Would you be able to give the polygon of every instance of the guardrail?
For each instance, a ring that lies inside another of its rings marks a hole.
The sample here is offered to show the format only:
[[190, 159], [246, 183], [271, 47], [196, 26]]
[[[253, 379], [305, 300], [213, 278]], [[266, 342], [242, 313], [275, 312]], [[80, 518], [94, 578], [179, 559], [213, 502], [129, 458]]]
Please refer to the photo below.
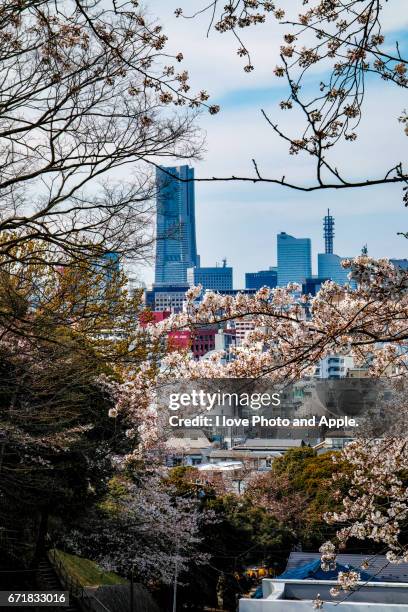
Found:
[[48, 550], [48, 558], [56, 573], [63, 585], [69, 592], [70, 596], [77, 601], [82, 610], [105, 612], [111, 612], [94, 594], [90, 593], [75, 579], [67, 572], [62, 561], [58, 557], [57, 553], [55, 549]]
[[80, 606], [92, 611], [90, 604], [88, 595], [82, 585], [68, 573], [57, 553], [55, 549], [48, 550], [48, 558], [62, 584], [69, 592], [70, 596], [76, 600], [81, 600]]

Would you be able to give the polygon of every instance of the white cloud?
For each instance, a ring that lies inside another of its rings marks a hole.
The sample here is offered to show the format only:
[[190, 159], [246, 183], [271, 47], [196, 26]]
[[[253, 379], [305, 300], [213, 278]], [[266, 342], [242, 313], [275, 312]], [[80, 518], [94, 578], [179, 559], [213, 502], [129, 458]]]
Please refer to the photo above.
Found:
[[[408, 229], [405, 210], [402, 205], [400, 186], [302, 194], [273, 186], [236, 183], [218, 183], [196, 185], [198, 243], [203, 265], [211, 265], [226, 255], [234, 267], [236, 286], [243, 286], [244, 271], [264, 269], [275, 262], [275, 234], [280, 231], [312, 237], [315, 253], [322, 247], [321, 219], [328, 205], [333, 209], [337, 223], [336, 250], [340, 255], [354, 255], [366, 241], [372, 255], [404, 257], [406, 253], [406, 241], [396, 237], [396, 232]], [[270, 71], [275, 64], [282, 31], [276, 23], [257, 27], [248, 32], [247, 42], [254, 50], [255, 72], [248, 75], [242, 72], [242, 60], [235, 55], [235, 44], [231, 38], [213, 33], [208, 41], [205, 37], [207, 18], [195, 21], [177, 20], [173, 13], [177, 6], [187, 7], [187, 0], [149, 0], [151, 14], [159, 14], [170, 38], [170, 48], [183, 51], [194, 89], [205, 88], [213, 95], [226, 98], [235, 92], [233, 102], [225, 104], [221, 113], [213, 118], [205, 114], [199, 121], [207, 133], [207, 149], [204, 160], [196, 164], [198, 176], [223, 176], [252, 173], [251, 157], [255, 157], [265, 175], [291, 178], [299, 182], [309, 181], [314, 171], [309, 160], [303, 156], [288, 157], [287, 148], [266, 124], [259, 112], [262, 105], [275, 121], [279, 117], [280, 125], [297, 133], [302, 125], [295, 111], [280, 112], [277, 103], [281, 95]], [[336, 148], [334, 160], [351, 177], [375, 176], [395, 163], [406, 160], [407, 138], [397, 120], [403, 108], [407, 106], [405, 91], [381, 80], [368, 84], [363, 119], [356, 144], [345, 143]], [[384, 30], [390, 43], [408, 23], [406, 0], [395, 0], [384, 4]], [[204, 4], [200, 0], [189, 0], [187, 9], [191, 12]], [[299, 7], [299, 0], [286, 0], [284, 6]], [[259, 95], [248, 95], [249, 90], [255, 90]]]
[[[207, 35], [210, 16], [208, 12], [194, 19], [175, 18], [174, 12], [176, 8], [181, 7], [186, 15], [190, 15], [209, 3], [204, 0], [148, 0], [145, 4], [150, 15], [157, 17], [164, 26], [165, 32], [169, 38], [169, 50], [176, 52], [181, 50], [185, 56], [185, 65], [189, 70], [193, 88], [207, 88], [216, 98], [234, 90], [273, 86], [277, 79], [272, 79], [272, 68], [280, 62], [279, 51], [283, 34], [291, 28], [280, 24], [271, 16], [265, 23], [239, 31], [252, 54], [255, 71], [249, 74], [243, 72], [244, 61], [235, 54], [239, 44], [231, 33], [221, 34], [213, 30]], [[406, 8], [406, 0], [394, 0], [383, 4], [382, 17], [382, 29], [391, 48], [395, 48], [393, 32], [406, 30], [408, 23], [408, 12]], [[282, 4], [288, 19], [295, 18], [303, 9], [301, 0], [285, 0]], [[313, 40], [311, 36], [304, 40]], [[316, 70], [321, 71], [320, 64]]]

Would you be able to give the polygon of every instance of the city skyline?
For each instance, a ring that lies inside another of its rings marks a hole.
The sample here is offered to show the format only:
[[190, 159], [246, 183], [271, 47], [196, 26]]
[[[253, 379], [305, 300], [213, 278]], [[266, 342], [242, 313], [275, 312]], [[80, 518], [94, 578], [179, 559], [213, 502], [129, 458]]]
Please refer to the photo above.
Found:
[[[243, 224], [238, 217], [230, 217], [231, 205], [217, 207], [218, 224], [213, 222], [212, 214], [205, 214], [204, 205], [199, 196], [203, 185], [198, 183], [195, 188], [196, 232], [197, 250], [200, 254], [200, 264], [204, 267], [212, 267], [226, 258], [234, 270], [234, 286], [241, 288], [245, 287], [245, 272], [264, 270], [277, 266], [276, 245], [276, 237], [282, 230], [294, 236], [308, 236], [311, 240], [312, 275], [318, 275], [318, 253], [325, 253], [325, 243], [321, 224], [328, 207], [326, 193], [315, 194], [315, 198], [323, 201], [317, 205], [315, 213], [306, 217], [302, 208], [284, 223], [268, 212], [273, 212], [273, 208], [263, 201], [256, 201], [250, 206], [239, 203], [240, 213], [246, 218]], [[377, 258], [381, 257], [403, 259], [408, 257], [408, 244], [405, 238], [396, 234], [406, 229], [402, 220], [400, 225], [398, 219], [407, 213], [402, 209], [402, 214], [384, 216], [374, 209], [369, 219], [365, 213], [357, 214], [356, 209], [347, 214], [339, 202], [337, 208], [330, 199], [329, 207], [336, 220], [335, 253], [342, 257], [358, 256], [367, 243], [368, 254]], [[137, 269], [140, 279], [148, 285], [154, 283], [154, 263]], [[369, 229], [374, 221], [382, 228], [383, 234], [378, 228], [378, 235]], [[234, 234], [236, 239], [225, 238], [225, 234], [227, 227], [230, 234]], [[258, 246], [254, 250], [253, 241]], [[207, 238], [210, 233], [212, 238]]]
[[[197, 253], [196, 226], [199, 233], [195, 215], [195, 183], [172, 179], [170, 175], [182, 178], [194, 178], [194, 168], [187, 165], [173, 167], [163, 167], [157, 170], [156, 177], [157, 186], [156, 219], [156, 234], [163, 237], [156, 242], [155, 273], [155, 286], [185, 285], [200, 284], [209, 289], [212, 282], [217, 284], [212, 289], [244, 289], [246, 285], [246, 276], [273, 268], [277, 269], [279, 286], [283, 286], [290, 282], [304, 282], [312, 277], [329, 278], [340, 283], [347, 283], [347, 271], [341, 268], [341, 260], [356, 256], [363, 250], [355, 253], [340, 254], [334, 244], [335, 228], [335, 218], [328, 208], [323, 219], [323, 226], [319, 223], [320, 235], [320, 244], [312, 251], [313, 240], [308, 236], [301, 238], [283, 230], [276, 234], [275, 258], [276, 263], [273, 267], [270, 262], [263, 262], [263, 266], [257, 270], [245, 270], [245, 281], [237, 280], [235, 263], [227, 267], [227, 258], [223, 258], [223, 266], [219, 266], [217, 262], [206, 262], [201, 266], [200, 257]], [[216, 280], [223, 268], [229, 279], [224, 275]], [[387, 254], [390, 259], [395, 258], [394, 254]], [[232, 286], [233, 268], [235, 281]]]
[[[276, 265], [275, 246], [272, 237], [282, 231], [298, 236], [309, 236], [312, 241], [313, 274], [317, 274], [317, 252], [324, 252], [321, 230], [321, 219], [329, 206], [336, 218], [336, 253], [345, 256], [360, 253], [365, 242], [372, 257], [407, 257], [407, 241], [396, 234], [407, 229], [406, 210], [403, 206], [400, 187], [393, 186], [341, 191], [316, 192], [312, 194], [294, 192], [278, 186], [231, 183], [196, 183], [197, 246], [204, 266], [211, 266], [226, 257], [234, 267], [235, 285], [243, 287], [245, 271], [266, 269]], [[179, 3], [189, 13], [188, 3], [151, 0], [148, 7], [152, 15], [160, 14], [171, 49], [184, 55], [182, 67], [189, 71], [192, 90], [206, 89], [211, 95], [211, 102], [221, 106], [220, 114], [213, 116], [203, 113], [196, 122], [206, 132], [206, 142], [202, 160], [194, 162], [197, 177], [222, 176], [237, 173], [248, 175], [253, 172], [251, 158], [256, 157], [264, 174], [281, 176], [285, 174], [303, 181], [311, 177], [309, 160], [302, 156], [289, 156], [285, 145], [269, 131], [261, 114], [262, 108], [285, 128], [293, 122], [295, 130], [299, 124], [297, 115], [279, 110], [279, 102], [288, 93], [283, 80], [272, 78], [272, 67], [278, 62], [282, 31], [272, 19], [270, 25], [245, 31], [245, 41], [251, 49], [255, 70], [249, 74], [243, 72], [241, 59], [236, 54], [233, 39], [212, 33], [206, 41], [207, 19], [187, 20], [177, 19], [173, 14]], [[352, 176], [377, 173], [383, 162], [384, 151], [389, 149], [388, 142], [393, 141], [393, 156], [398, 161], [403, 158], [407, 139], [397, 120], [406, 104], [403, 91], [379, 81], [367, 82], [367, 94], [358, 139], [354, 144], [346, 143], [337, 149], [337, 160]], [[405, 46], [407, 36], [400, 33], [408, 22], [408, 16], [401, 1], [394, 9], [384, 5], [384, 34], [391, 45], [395, 39]], [[147, 283], [152, 282], [152, 270], [146, 267], [139, 273]], [[323, 76], [321, 72], [314, 72], [315, 78], [308, 84], [315, 88]], [[217, 65], [217, 70], [209, 70], [210, 65]]]
[[[374, 211], [371, 216], [371, 220], [376, 219], [383, 229], [382, 239], [379, 230], [380, 245], [375, 234], [369, 231], [371, 221], [363, 214], [356, 216], [355, 210], [348, 215], [340, 205], [338, 210], [332, 203], [327, 204], [327, 193], [314, 194], [314, 198], [324, 200], [316, 209], [316, 213], [305, 218], [303, 208], [284, 224], [273, 215], [253, 215], [254, 207], [259, 213], [269, 207], [265, 202], [257, 201], [250, 206], [240, 205], [241, 213], [245, 213], [245, 223], [241, 224], [240, 218], [227, 215], [228, 208], [217, 207], [218, 223], [211, 223], [211, 216], [205, 215], [203, 209], [203, 203], [198, 195], [204, 186], [200, 183], [195, 183], [195, 207], [196, 247], [199, 254], [199, 265], [206, 267], [214, 267], [226, 258], [234, 270], [234, 287], [245, 288], [245, 274], [277, 266], [276, 236], [283, 231], [296, 237], [305, 235], [311, 239], [312, 276], [318, 276], [318, 255], [325, 252], [325, 241], [322, 222], [329, 205], [331, 213], [336, 219], [335, 253], [340, 257], [351, 257], [360, 255], [364, 245], [368, 245], [368, 254], [376, 258], [405, 259], [408, 255], [408, 244], [405, 238], [396, 234], [404, 230], [404, 225], [396, 226], [398, 215], [394, 218], [390, 216], [384, 218]], [[148, 286], [154, 283], [154, 262], [138, 269], [138, 277]], [[230, 239], [229, 234], [237, 235], [237, 240]], [[257, 244], [257, 249], [252, 248], [253, 239]], [[213, 239], [204, 238], [209, 232]], [[249, 232], [250, 227], [254, 229], [254, 233]], [[367, 232], [361, 233], [362, 226]], [[353, 234], [357, 226], [357, 236]], [[233, 232], [238, 231], [241, 237]], [[220, 231], [222, 235], [217, 239]]]

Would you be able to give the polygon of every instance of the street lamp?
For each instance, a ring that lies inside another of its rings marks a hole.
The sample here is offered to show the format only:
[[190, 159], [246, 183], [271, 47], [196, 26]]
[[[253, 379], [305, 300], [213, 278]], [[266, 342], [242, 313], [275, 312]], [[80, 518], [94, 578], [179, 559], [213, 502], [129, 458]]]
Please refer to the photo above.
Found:
[[130, 579], [130, 612], [134, 612], [134, 574], [133, 572], [134, 568], [132, 567]]
[[178, 562], [178, 558], [179, 548], [178, 544], [176, 548], [175, 565], [174, 578], [173, 595], [173, 599], [172, 612], [177, 612], [177, 597], [178, 577], [179, 571]]
[[0, 472], [1, 470], [4, 453], [5, 446], [7, 441], [7, 435], [5, 431], [4, 430], [0, 430]]

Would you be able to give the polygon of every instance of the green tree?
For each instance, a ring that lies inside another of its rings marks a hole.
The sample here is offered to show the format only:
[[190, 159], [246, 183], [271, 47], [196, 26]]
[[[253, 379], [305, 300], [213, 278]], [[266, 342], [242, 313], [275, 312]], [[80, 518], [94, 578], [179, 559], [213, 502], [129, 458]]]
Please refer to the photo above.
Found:
[[[0, 430], [5, 441], [2, 458], [0, 483], [1, 515], [3, 526], [0, 543], [5, 557], [35, 564], [44, 549], [46, 534], [57, 521], [73, 515], [103, 495], [106, 481], [113, 473], [111, 456], [129, 453], [137, 443], [137, 437], [131, 439], [125, 436], [126, 423], [108, 416], [114, 402], [98, 381], [101, 374], [120, 381], [130, 363], [135, 370], [148, 353], [154, 365], [155, 345], [145, 343], [137, 327], [138, 297], [130, 299], [123, 289], [125, 280], [120, 271], [106, 278], [106, 271], [85, 262], [67, 265], [61, 270], [48, 265], [43, 250], [38, 264], [8, 263], [2, 267], [0, 278]], [[20, 250], [39, 249], [39, 245], [28, 241]]]
[[339, 454], [330, 452], [319, 455], [309, 447], [288, 450], [282, 457], [276, 459], [273, 463], [271, 471], [254, 479], [248, 488], [246, 495], [255, 503], [260, 503], [292, 532], [295, 540], [304, 547], [315, 550], [319, 547], [323, 540], [331, 536], [333, 532], [333, 528], [327, 525], [324, 519], [324, 513], [337, 509], [339, 505], [338, 486], [334, 486], [333, 475], [338, 472], [348, 468], [344, 463], [333, 463], [333, 454]]

